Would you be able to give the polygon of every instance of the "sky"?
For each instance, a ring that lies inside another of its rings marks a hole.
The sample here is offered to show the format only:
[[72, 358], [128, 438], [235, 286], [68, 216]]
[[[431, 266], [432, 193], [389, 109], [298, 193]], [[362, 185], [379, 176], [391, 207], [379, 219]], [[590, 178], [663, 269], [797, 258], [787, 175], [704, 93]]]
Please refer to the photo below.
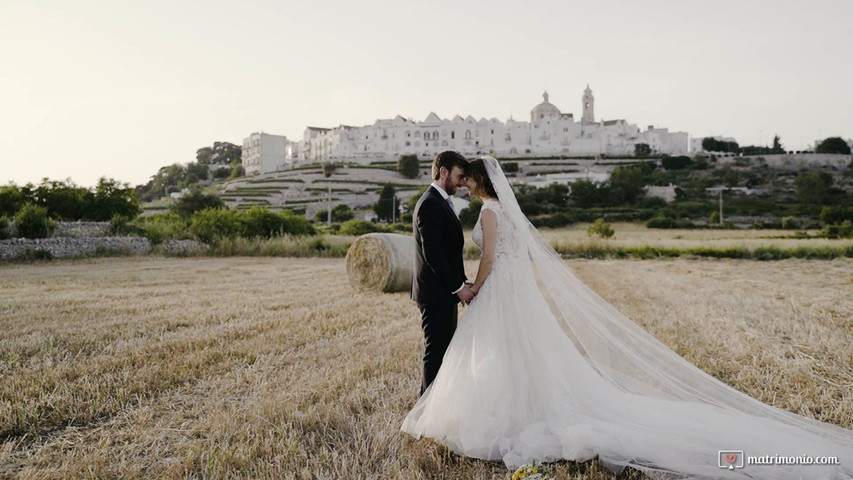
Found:
[[365, 125], [398, 115], [422, 121], [431, 111], [448, 120], [455, 115], [526, 120], [546, 89], [556, 107], [580, 117], [582, 91], [588, 83], [595, 97], [596, 120], [624, 119], [644, 129], [649, 125], [700, 136], [719, 135], [734, 137], [741, 145], [770, 144], [777, 133], [787, 150], [802, 149], [827, 136], [853, 137], [853, 66], [849, 46], [853, 44], [853, 0], [648, 0], [643, 2], [604, 0], [556, 0], [304, 1], [0, 0], [0, 184], [38, 182], [45, 177], [92, 187], [102, 175], [135, 185], [147, 182], [161, 166], [194, 161], [196, 150], [222, 140], [237, 144], [257, 130], [301, 140], [305, 126]]

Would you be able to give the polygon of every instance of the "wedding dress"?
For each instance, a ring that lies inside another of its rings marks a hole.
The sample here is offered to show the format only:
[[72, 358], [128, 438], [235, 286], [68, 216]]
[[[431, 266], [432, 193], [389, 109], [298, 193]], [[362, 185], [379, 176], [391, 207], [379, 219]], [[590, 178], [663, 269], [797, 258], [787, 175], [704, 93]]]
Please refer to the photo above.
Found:
[[[433, 438], [463, 456], [503, 461], [510, 469], [531, 461], [584, 460], [595, 458], [618, 474], [629, 465], [654, 478], [682, 478], [853, 479], [853, 431], [811, 419], [765, 404], [729, 386], [693, 366], [618, 311], [580, 281], [522, 214], [511, 188], [497, 161], [490, 157], [483, 158], [499, 199], [485, 201], [482, 208], [496, 213], [498, 227], [493, 268], [479, 292], [463, 314], [436, 378], [405, 419], [401, 430], [413, 436]], [[818, 457], [838, 457], [837, 465], [791, 465], [778, 462], [801, 462]], [[478, 220], [472, 238], [482, 249], [482, 231]], [[748, 464], [749, 456], [764, 464]]]

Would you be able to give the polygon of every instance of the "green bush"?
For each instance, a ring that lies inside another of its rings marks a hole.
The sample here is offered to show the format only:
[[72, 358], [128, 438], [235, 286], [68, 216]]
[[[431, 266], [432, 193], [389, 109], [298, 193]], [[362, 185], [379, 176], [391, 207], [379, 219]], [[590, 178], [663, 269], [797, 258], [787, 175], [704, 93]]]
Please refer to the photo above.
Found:
[[244, 225], [240, 234], [248, 238], [262, 237], [265, 238], [281, 235], [285, 228], [285, 219], [281, 216], [270, 211], [267, 207], [254, 206], [239, 215], [239, 221]]
[[571, 213], [561, 212], [556, 214], [537, 217], [531, 219], [531, 223], [537, 227], [544, 227], [555, 228], [564, 227], [575, 223], [577, 218]]
[[316, 233], [313, 227], [305, 217], [298, 215], [289, 210], [285, 210], [277, 214], [283, 219], [283, 225], [282, 232], [291, 235], [313, 235]]
[[177, 214], [169, 212], [156, 214], [139, 218], [132, 223], [140, 232], [154, 244], [158, 244], [168, 239], [188, 239], [192, 236], [188, 228], [188, 221], [184, 218]]
[[675, 219], [667, 217], [661, 216], [656, 216], [646, 222], [646, 228], [671, 229], [678, 228], [678, 223]]
[[314, 217], [314, 221], [318, 223], [323, 223], [327, 222], [329, 212], [325, 209], [321, 209], [316, 211]]
[[846, 220], [840, 224], [825, 225], [821, 231], [821, 235], [822, 235], [828, 238], [853, 238], [853, 222]]
[[8, 232], [9, 224], [9, 219], [5, 216], [0, 216], [0, 240], [6, 239], [10, 237], [10, 232]]
[[211, 208], [195, 212], [192, 217], [191, 230], [194, 235], [200, 240], [206, 243], [215, 243], [224, 238], [235, 238], [242, 235], [246, 225], [240, 215], [236, 210], [232, 210], [220, 208]]
[[17, 213], [15, 217], [15, 222], [20, 236], [26, 238], [45, 238], [50, 236], [55, 225], [48, 217], [48, 211], [46, 207], [38, 206], [30, 204], [25, 204]]
[[609, 223], [605, 223], [604, 219], [599, 218], [592, 224], [588, 227], [587, 231], [587, 235], [590, 236], [596, 235], [601, 238], [609, 238], [614, 235], [614, 231]]
[[377, 225], [371, 222], [363, 220], [354, 219], [343, 223], [339, 231], [340, 235], [360, 236], [369, 233], [379, 232], [383, 230]]
[[193, 185], [189, 188], [189, 192], [177, 199], [173, 204], [169, 206], [169, 211], [187, 218], [191, 217], [195, 212], [207, 209], [224, 208], [225, 204], [219, 196], [215, 194], [205, 192], [199, 185]]

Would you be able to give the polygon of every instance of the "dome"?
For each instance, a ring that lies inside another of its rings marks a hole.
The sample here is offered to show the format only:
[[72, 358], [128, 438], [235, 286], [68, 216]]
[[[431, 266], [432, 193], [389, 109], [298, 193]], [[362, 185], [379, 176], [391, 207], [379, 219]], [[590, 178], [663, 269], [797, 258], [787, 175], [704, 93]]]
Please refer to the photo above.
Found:
[[559, 117], [561, 112], [557, 107], [549, 102], [549, 96], [546, 90], [543, 95], [543, 102], [535, 106], [531, 111], [531, 122], [535, 122], [546, 118], [555, 117]]

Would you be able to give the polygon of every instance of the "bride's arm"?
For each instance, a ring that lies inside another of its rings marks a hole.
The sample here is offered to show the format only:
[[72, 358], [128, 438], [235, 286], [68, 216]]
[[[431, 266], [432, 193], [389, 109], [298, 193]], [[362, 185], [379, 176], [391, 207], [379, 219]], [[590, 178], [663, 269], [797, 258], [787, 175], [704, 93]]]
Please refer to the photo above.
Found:
[[477, 294], [491, 271], [494, 263], [496, 238], [497, 234], [497, 220], [495, 212], [489, 209], [483, 209], [480, 220], [483, 234], [482, 241], [483, 247], [477, 275], [474, 283], [472, 287], [473, 293]]

